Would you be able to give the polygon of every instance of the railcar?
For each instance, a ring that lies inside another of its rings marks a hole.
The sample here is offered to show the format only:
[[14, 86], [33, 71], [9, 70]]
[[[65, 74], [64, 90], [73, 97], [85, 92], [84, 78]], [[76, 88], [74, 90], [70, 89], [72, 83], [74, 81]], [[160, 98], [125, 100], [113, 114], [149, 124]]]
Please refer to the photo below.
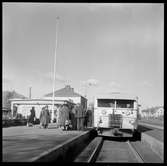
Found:
[[137, 131], [138, 125], [139, 110], [138, 97], [131, 97], [127, 95], [123, 95], [119, 93], [120, 94], [116, 94], [108, 95], [109, 96], [103, 95], [97, 96], [95, 97], [94, 106], [94, 127], [101, 131], [104, 130], [108, 129], [112, 130], [113, 134], [115, 135], [119, 133], [121, 135], [126, 132], [133, 136]]

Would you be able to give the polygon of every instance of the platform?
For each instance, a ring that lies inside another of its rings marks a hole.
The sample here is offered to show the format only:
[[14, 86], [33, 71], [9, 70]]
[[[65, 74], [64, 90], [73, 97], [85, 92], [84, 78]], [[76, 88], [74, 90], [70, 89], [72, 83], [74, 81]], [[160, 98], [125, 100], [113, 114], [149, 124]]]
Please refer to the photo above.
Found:
[[37, 126], [33, 127], [21, 126], [5, 128], [3, 128], [3, 150], [2, 148], [3, 156], [3, 162], [23, 162], [30, 161], [32, 157], [33, 158], [38, 156], [42, 153], [57, 146], [74, 137], [83, 134], [83, 131], [64, 131], [61, 129], [56, 128], [56, 126], [52, 125], [50, 125], [48, 129], [40, 129], [38, 124]]
[[138, 127], [139, 132], [146, 134], [162, 142], [164, 141], [164, 130], [155, 128], [152, 127], [154, 126], [148, 126], [147, 124], [147, 126], [143, 124], [140, 123]]

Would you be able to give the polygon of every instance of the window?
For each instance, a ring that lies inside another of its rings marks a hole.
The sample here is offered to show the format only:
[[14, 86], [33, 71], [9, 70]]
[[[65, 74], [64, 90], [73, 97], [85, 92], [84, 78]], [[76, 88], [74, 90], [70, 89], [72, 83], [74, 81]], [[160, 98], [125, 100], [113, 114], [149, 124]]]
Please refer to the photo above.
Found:
[[133, 108], [134, 104], [133, 106], [134, 101], [132, 100], [117, 100], [116, 103], [116, 107], [119, 108]]
[[111, 99], [98, 99], [97, 102], [98, 107], [110, 107], [114, 108], [114, 106], [115, 100]]

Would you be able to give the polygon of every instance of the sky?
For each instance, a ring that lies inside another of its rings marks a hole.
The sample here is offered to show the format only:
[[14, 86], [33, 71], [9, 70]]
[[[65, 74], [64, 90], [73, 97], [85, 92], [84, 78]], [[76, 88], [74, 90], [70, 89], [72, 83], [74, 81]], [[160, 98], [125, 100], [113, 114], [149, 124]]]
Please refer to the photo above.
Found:
[[[129, 93], [139, 97], [139, 101], [143, 108], [160, 105], [164, 104], [164, 14], [164, 5], [160, 3], [153, 4], [141, 3], [136, 4], [110, 3], [101, 3], [99, 4], [91, 3], [13, 3], [3, 3], [3, 84], [3, 90], [13, 90], [28, 97], [29, 95], [29, 87], [32, 87], [32, 98], [39, 98], [52, 91], [53, 85], [53, 72], [55, 51], [56, 49], [56, 75], [55, 90], [62, 88], [69, 83], [76, 92], [87, 96], [90, 102], [98, 94], [105, 94], [113, 92]], [[56, 17], [59, 16], [59, 18], [56, 29]], [[54, 45], [57, 38], [57, 49]]]

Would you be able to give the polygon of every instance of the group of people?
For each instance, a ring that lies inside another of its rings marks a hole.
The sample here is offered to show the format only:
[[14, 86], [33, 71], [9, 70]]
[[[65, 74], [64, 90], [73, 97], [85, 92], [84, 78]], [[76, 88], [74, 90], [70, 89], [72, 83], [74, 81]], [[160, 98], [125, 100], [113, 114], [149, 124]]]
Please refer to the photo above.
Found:
[[[76, 111], [78, 110], [78, 107], [74, 108], [71, 112], [67, 105], [63, 105], [59, 107], [58, 110], [59, 114], [58, 112], [58, 116], [56, 124], [57, 122], [58, 127], [62, 128], [64, 130], [70, 130], [74, 129], [74, 130], [79, 128], [80, 127], [76, 124], [80, 124], [81, 123], [77, 122], [77, 115]], [[40, 113], [39, 119], [40, 123], [40, 128], [44, 128], [44, 129], [48, 128], [49, 122], [50, 124], [51, 117], [51, 113], [49, 112], [48, 105], [44, 106], [46, 107], [43, 107]], [[28, 117], [27, 126], [35, 126], [33, 125], [38, 122], [36, 122], [37, 119], [35, 113], [35, 107], [32, 107], [31, 111], [30, 109], [30, 116]], [[84, 122], [84, 124], [83, 124], [86, 129], [88, 124], [89, 119], [89, 115], [87, 110], [85, 113]]]
[[[50, 121], [50, 115], [47, 104], [45, 107], [43, 107], [40, 113], [40, 118], [39, 116], [40, 124], [40, 128], [46, 128], [44, 129], [48, 128], [48, 125]], [[36, 119], [35, 111], [35, 107], [32, 107], [31, 111], [30, 109], [30, 116], [28, 117], [27, 126], [31, 127], [29, 126], [34, 126]]]
[[[68, 130], [72, 129], [71, 119], [70, 121], [69, 118], [69, 111], [67, 107], [68, 106], [62, 106], [60, 109], [60, 113], [59, 113], [60, 115], [58, 119], [58, 121], [59, 127], [63, 127], [64, 130]], [[44, 107], [43, 107], [40, 113], [39, 119], [40, 123], [40, 128], [44, 128], [44, 129], [48, 128], [48, 126], [50, 122], [51, 118], [49, 110], [47, 105]], [[30, 111], [30, 116], [28, 117], [27, 126], [32, 127], [30, 126], [34, 126], [36, 119], [35, 111], [35, 107], [31, 107], [33, 108]]]

